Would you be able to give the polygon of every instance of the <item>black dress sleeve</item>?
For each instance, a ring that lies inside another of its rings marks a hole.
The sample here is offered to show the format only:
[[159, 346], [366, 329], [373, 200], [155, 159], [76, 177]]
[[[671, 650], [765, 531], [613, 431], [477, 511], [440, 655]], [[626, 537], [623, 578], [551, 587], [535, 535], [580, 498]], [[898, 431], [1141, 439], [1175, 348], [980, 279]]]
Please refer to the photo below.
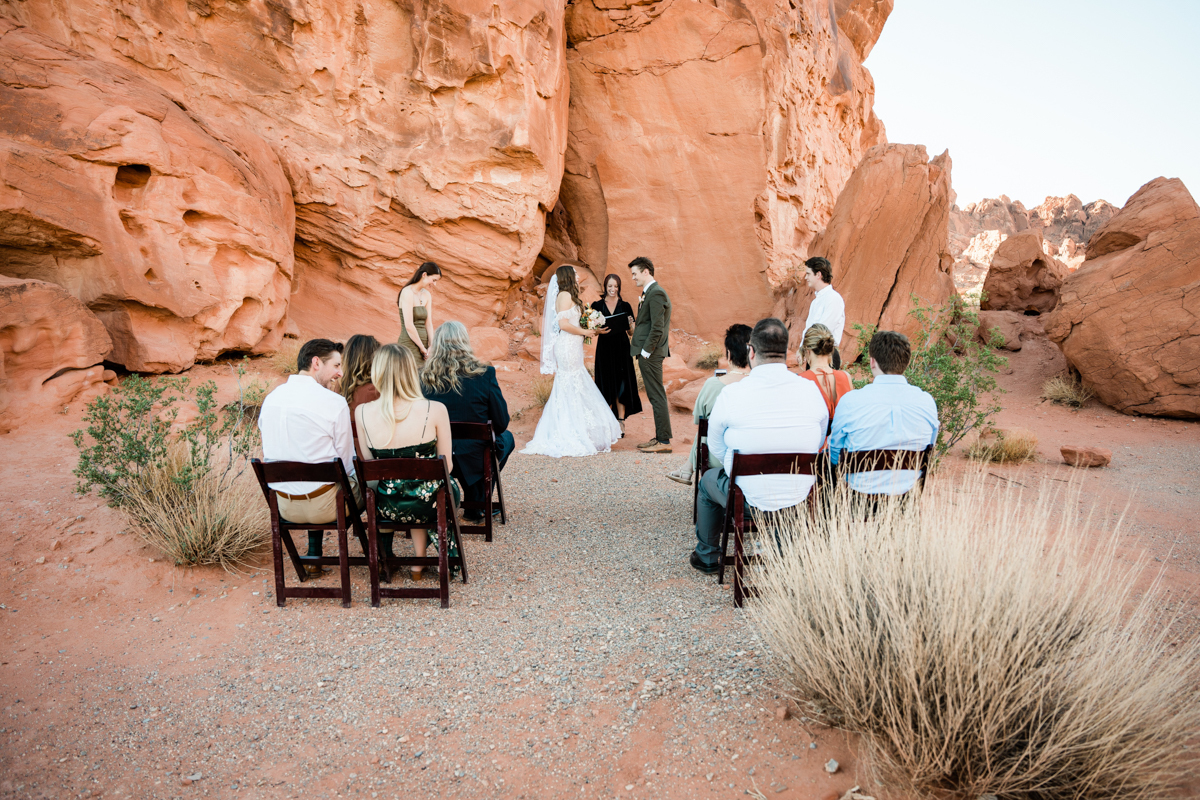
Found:
[[494, 367], [488, 367], [486, 374], [487, 384], [486, 390], [489, 415], [493, 425], [493, 429], [496, 434], [504, 433], [510, 422], [510, 417], [506, 401], [499, 386]]
[[617, 310], [624, 314], [621, 320], [613, 322], [619, 322], [620, 326], [616, 329], [626, 331], [632, 330], [633, 314], [632, 306], [626, 301], [622, 300]]

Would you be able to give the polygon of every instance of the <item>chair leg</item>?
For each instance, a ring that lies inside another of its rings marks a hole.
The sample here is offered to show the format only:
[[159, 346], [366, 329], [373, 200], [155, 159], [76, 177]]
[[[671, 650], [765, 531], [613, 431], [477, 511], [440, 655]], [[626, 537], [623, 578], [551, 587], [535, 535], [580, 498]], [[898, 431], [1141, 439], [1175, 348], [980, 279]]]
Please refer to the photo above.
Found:
[[743, 587], [743, 580], [744, 558], [743, 552], [744, 542], [744, 524], [739, 524], [740, 520], [734, 522], [734, 540], [733, 591], [734, 605], [738, 608], [742, 607], [744, 598]]
[[459, 564], [461, 571], [462, 582], [466, 584], [468, 580], [465, 553], [457, 518], [452, 519], [454, 523], [449, 532], [456, 544], [459, 554]]
[[723, 586], [727, 559], [728, 537], [732, 518], [730, 512], [730, 505], [733, 499], [732, 490], [727, 498], [726, 511], [723, 519], [720, 548], [718, 580], [719, 585]]
[[492, 456], [495, 473], [494, 477], [495, 487], [501, 513], [501, 524], [507, 524], [507, 515], [500, 474], [500, 468], [498, 458], [493, 450]]
[[368, 565], [371, 595], [371, 605], [378, 608], [381, 604], [380, 583], [380, 574], [379, 553], [377, 531], [373, 524], [367, 532], [368, 558]]
[[272, 528], [272, 543], [274, 570], [275, 592], [278, 607], [283, 607], [286, 603], [286, 591], [282, 561], [283, 557], [281, 542], [281, 533], [277, 521], [273, 521]]
[[488, 488], [486, 492], [484, 514], [485, 538], [485, 542], [493, 542], [493, 476], [492, 476], [489, 463], [485, 461], [485, 473], [484, 480]]
[[343, 503], [339, 494], [338, 503], [339, 507], [337, 520], [338, 528], [339, 567], [340, 571], [342, 598], [342, 604], [345, 609], [351, 607], [351, 601], [348, 544], [348, 534]]
[[295, 546], [291, 530], [281, 533], [282, 543], [286, 548], [289, 558], [297, 574], [297, 577], [300, 582], [305, 582], [308, 578]]
[[437, 518], [439, 589], [442, 608], [449, 608], [449, 575], [446, 507], [449, 503], [450, 491], [448, 487], [443, 487], [445, 501], [437, 500]]

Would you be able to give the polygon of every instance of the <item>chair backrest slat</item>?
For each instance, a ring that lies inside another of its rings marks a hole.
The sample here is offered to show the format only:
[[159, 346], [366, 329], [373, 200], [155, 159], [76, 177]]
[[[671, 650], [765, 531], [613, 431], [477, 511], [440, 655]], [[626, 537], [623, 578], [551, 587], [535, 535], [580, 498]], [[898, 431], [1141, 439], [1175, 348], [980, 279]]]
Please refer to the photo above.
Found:
[[433, 458], [395, 458], [364, 461], [356, 460], [356, 470], [361, 481], [394, 480], [398, 479], [419, 480], [441, 480], [448, 477], [444, 456]]
[[875, 471], [908, 470], [926, 470], [932, 450], [932, 445], [922, 450], [883, 449], [860, 451], [842, 451], [839, 456], [839, 467], [843, 473], [857, 473]]
[[340, 483], [344, 468], [339, 459], [314, 464], [290, 461], [265, 461], [255, 458], [252, 465], [262, 484], [290, 482], [307, 482]]
[[800, 475], [815, 475], [814, 466], [819, 456], [819, 453], [784, 453], [762, 454], [745, 454], [735, 451], [733, 455], [731, 478], [759, 475], [793, 474]]
[[484, 423], [474, 422], [459, 422], [451, 420], [451, 435], [454, 440], [478, 440], [491, 442], [494, 437], [491, 422]]

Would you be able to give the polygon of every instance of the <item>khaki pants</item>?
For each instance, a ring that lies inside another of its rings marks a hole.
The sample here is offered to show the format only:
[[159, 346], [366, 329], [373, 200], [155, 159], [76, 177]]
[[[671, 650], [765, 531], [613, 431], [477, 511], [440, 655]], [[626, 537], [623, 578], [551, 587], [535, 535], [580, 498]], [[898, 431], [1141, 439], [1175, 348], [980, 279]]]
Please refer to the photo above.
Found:
[[[298, 500], [291, 500], [276, 493], [280, 517], [288, 522], [302, 524], [326, 524], [335, 522], [337, 517], [336, 502], [338, 490], [334, 488], [316, 497]], [[356, 476], [350, 476], [349, 481], [360, 510], [362, 509], [362, 492]]]

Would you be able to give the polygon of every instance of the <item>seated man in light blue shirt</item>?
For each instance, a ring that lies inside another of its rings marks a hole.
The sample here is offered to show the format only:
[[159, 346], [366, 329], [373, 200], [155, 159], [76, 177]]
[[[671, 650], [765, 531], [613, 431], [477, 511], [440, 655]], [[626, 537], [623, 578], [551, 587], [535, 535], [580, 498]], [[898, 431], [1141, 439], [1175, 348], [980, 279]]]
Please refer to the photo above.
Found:
[[[760, 321], [751, 332], [748, 354], [752, 370], [743, 380], [726, 386], [718, 396], [709, 417], [708, 444], [712, 456], [722, 462], [724, 468], [707, 470], [700, 484], [696, 531], [697, 543], [689, 561], [694, 568], [706, 574], [719, 570], [721, 529], [726, 511], [734, 450], [748, 454], [791, 453], [795, 452], [818, 453], [828, 426], [828, 409], [815, 383], [788, 371], [785, 363], [789, 332], [780, 320], [771, 318]], [[816, 479], [809, 475], [758, 475], [737, 479], [748, 505], [769, 513], [804, 503]]]
[[[903, 374], [909, 364], [911, 353], [907, 336], [893, 331], [878, 331], [869, 344], [870, 367], [875, 378], [871, 384], [846, 394], [836, 407], [829, 444], [832, 462], [838, 464], [840, 451], [907, 450], [919, 451], [936, 442], [939, 428], [938, 412], [935, 401], [927, 392], [909, 384]], [[919, 476], [919, 470], [879, 470], [849, 474], [846, 481], [854, 492], [869, 495], [901, 495], [912, 489]]]

